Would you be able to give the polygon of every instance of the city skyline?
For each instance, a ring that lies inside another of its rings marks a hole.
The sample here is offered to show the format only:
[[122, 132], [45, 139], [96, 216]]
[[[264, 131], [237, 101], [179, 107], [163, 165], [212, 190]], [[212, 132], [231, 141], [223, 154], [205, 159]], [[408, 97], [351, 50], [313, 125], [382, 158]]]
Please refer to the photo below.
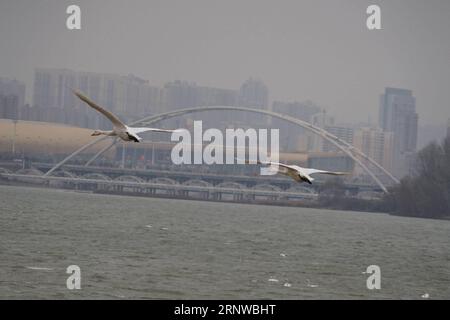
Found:
[[[239, 85], [232, 89], [206, 86], [193, 81], [175, 79], [168, 82], [159, 87], [151, 85], [148, 80], [137, 77], [130, 73], [126, 75], [106, 73], [89, 72], [64, 68], [36, 68], [32, 88], [27, 88], [26, 84], [14, 78], [0, 77], [0, 95], [5, 89], [18, 96], [19, 105], [27, 105], [31, 107], [58, 108], [84, 108], [82, 103], [73, 96], [71, 90], [76, 88], [89, 95], [108, 108], [125, 115], [130, 114], [145, 115], [149, 113], [162, 112], [167, 108], [175, 109], [198, 106], [217, 105], [224, 105], [250, 107], [282, 111], [304, 120], [322, 127], [336, 125], [350, 127], [372, 125], [383, 127], [380, 111], [380, 101], [377, 107], [378, 121], [371, 117], [358, 121], [342, 121], [337, 114], [332, 113], [325, 107], [309, 99], [303, 100], [269, 100], [269, 94], [270, 90], [263, 80], [250, 76]], [[411, 95], [413, 90], [386, 86], [384, 92], [405, 92]], [[30, 102], [25, 100], [25, 92], [33, 98]], [[112, 90], [118, 91], [120, 95], [111, 96]], [[127, 104], [127, 99], [132, 99], [133, 105]], [[378, 98], [382, 99], [385, 93], [379, 93]], [[313, 114], [317, 114], [316, 118], [310, 118]], [[325, 118], [319, 119], [320, 114]], [[414, 96], [414, 109], [416, 98]]]
[[[131, 73], [122, 74], [112, 73], [105, 73], [94, 71], [76, 70], [65, 68], [56, 68], [51, 67], [47, 68], [34, 68], [33, 79], [30, 87], [26, 81], [21, 80], [17, 77], [0, 75], [2, 79], [24, 84], [26, 88], [24, 97], [19, 101], [23, 101], [25, 105], [36, 106], [35, 88], [36, 84], [35, 78], [36, 74], [39, 70], [54, 70], [65, 71], [82, 74], [86, 74], [108, 76], [115, 78], [133, 78], [143, 82], [150, 88], [159, 89], [163, 89], [174, 84], [185, 84], [191, 86], [196, 86], [200, 88], [217, 89], [232, 92], [234, 91], [237, 95], [236, 99], [239, 99], [240, 86], [249, 80], [253, 79], [259, 81], [265, 84], [264, 79], [250, 75], [234, 87], [228, 88], [214, 87], [204, 83], [200, 83], [191, 79], [173, 79], [161, 84], [160, 86], [151, 84], [149, 80], [140, 78]], [[357, 123], [374, 124], [380, 124], [377, 120], [379, 117], [379, 101], [374, 109], [367, 113], [365, 117], [351, 120], [349, 117], [339, 117], [340, 111], [329, 105], [322, 105], [316, 101], [306, 97], [304, 99], [290, 100], [281, 98], [279, 99], [272, 98], [268, 93], [267, 101], [267, 105], [271, 108], [279, 103], [296, 105], [308, 103], [312, 101], [322, 109], [334, 115], [336, 122], [340, 124], [349, 124], [353, 125]], [[439, 121], [431, 123], [424, 123], [419, 109], [418, 113], [420, 121], [419, 126], [428, 127], [430, 126], [446, 128], [447, 124], [447, 120], [440, 119]], [[397, 87], [385, 86], [382, 91], [386, 88], [391, 88], [403, 90], [414, 91], [414, 90]], [[374, 98], [380, 98], [381, 90]], [[271, 93], [270, 86], [267, 87], [268, 92]], [[445, 119], [450, 119], [450, 114]], [[226, 101], [233, 101], [231, 98]], [[76, 99], [68, 99], [70, 100], [76, 101]], [[423, 112], [424, 116], [428, 113]], [[259, 104], [254, 105], [259, 107]], [[79, 103], [74, 104], [79, 105]]]
[[[335, 117], [311, 102], [288, 102], [274, 101], [271, 106], [268, 101], [269, 89], [261, 80], [250, 78], [245, 81], [239, 89], [233, 90], [200, 86], [193, 82], [175, 80], [165, 84], [162, 88], [150, 86], [148, 81], [131, 75], [102, 74], [64, 69], [40, 69], [35, 70], [35, 80], [33, 86], [33, 106], [21, 109], [17, 104], [17, 100], [22, 100], [25, 86], [17, 81], [8, 81], [3, 77], [1, 90], [11, 94], [5, 97], [2, 117], [25, 120], [35, 120], [70, 124], [82, 127], [98, 127], [107, 128], [111, 125], [102, 117], [88, 109], [73, 96], [71, 88], [81, 89], [99, 103], [112, 111], [133, 119], [152, 114], [199, 106], [218, 105], [228, 105], [271, 110], [303, 120], [325, 130], [369, 155], [399, 178], [409, 173], [417, 146], [418, 128], [418, 116], [416, 112], [416, 101], [411, 90], [387, 87], [380, 97], [378, 124], [341, 124], [335, 121]], [[336, 148], [319, 137], [298, 128], [292, 128], [283, 121], [275, 120], [274, 125], [282, 131], [282, 144], [285, 151], [302, 152], [338, 152]], [[206, 113], [199, 119], [207, 119], [208, 126], [232, 125], [245, 127], [250, 124], [259, 126], [272, 125], [265, 117], [247, 114], [232, 117], [225, 111], [218, 114]], [[174, 121], [175, 126], [188, 126], [195, 118]], [[10, 99], [19, 92], [23, 95], [17, 99]], [[14, 113], [14, 102], [18, 107]]]
[[[200, 106], [209, 104], [232, 105], [237, 105], [238, 103], [243, 106], [245, 103], [240, 102], [239, 92], [244, 87], [246, 82], [252, 79], [250, 76], [240, 87], [242, 88], [228, 89], [208, 87], [193, 81], [183, 81], [177, 80], [168, 82], [161, 87], [156, 87], [151, 85], [148, 80], [139, 78], [131, 74], [126, 75], [112, 74], [111, 73], [103, 74], [76, 70], [48, 68], [49, 69], [36, 68], [32, 88], [27, 88], [28, 94], [34, 97], [32, 105], [40, 104], [36, 98], [36, 82], [39, 78], [39, 74], [43, 71], [53, 74], [52, 78], [63, 76], [64, 80], [63, 86], [68, 87], [63, 89], [67, 91], [70, 86], [76, 81], [80, 85], [80, 89], [95, 98], [107, 107], [112, 107], [106, 102], [105, 97], [97, 97], [97, 92], [90, 92], [88, 83], [92, 82], [89, 78], [95, 78], [93, 82], [98, 82], [100, 78], [104, 78], [115, 83], [125, 82], [137, 84], [138, 88], [145, 88], [151, 92], [144, 95], [150, 95], [151, 99], [151, 103], [140, 102], [141, 107], [137, 109], [136, 101], [131, 101], [136, 106], [130, 109], [122, 102], [121, 110], [114, 110], [120, 114], [133, 115], [136, 111], [142, 110], [135, 115], [145, 115], [148, 111], [142, 111], [150, 105], [151, 113], [159, 112], [166, 107], [173, 104], [173, 107], [188, 107], [196, 105]], [[445, 133], [446, 127], [446, 123], [442, 123], [436, 126], [423, 125], [421, 116], [419, 135], [417, 143], [419, 148], [431, 141], [440, 139]], [[163, 91], [175, 89], [179, 87], [182, 92], [184, 86], [195, 93], [198, 96], [196, 101], [181, 101], [181, 96], [178, 100], [168, 101], [163, 101]], [[266, 103], [274, 110], [282, 106], [289, 106], [290, 111], [287, 113], [296, 114], [291, 112], [293, 107], [299, 108], [300, 107], [305, 108], [307, 104], [311, 104], [316, 105], [316, 108], [323, 110], [323, 106], [319, 106], [309, 100], [303, 101], [274, 101]], [[371, 117], [359, 122], [339, 121], [343, 118], [327, 112], [332, 115], [337, 125], [347, 127], [364, 126], [368, 125], [371, 126], [379, 124]], [[77, 112], [85, 108], [69, 94], [62, 92], [65, 100], [74, 102], [76, 108], [71, 104], [66, 106], [72, 111]], [[1, 78], [14, 84], [23, 84], [19, 81], [5, 78]], [[19, 96], [19, 106], [24, 97]], [[56, 100], [48, 104], [53, 106], [56, 102]], [[53, 93], [54, 99], [56, 99], [56, 93]], [[253, 80], [259, 82], [257, 78]], [[270, 91], [270, 87], [265, 89]], [[60, 95], [57, 99], [61, 99]], [[309, 119], [302, 119], [309, 121]]]
[[[87, 1], [78, 1], [83, 17], [81, 30], [71, 31], [65, 28], [66, 2], [49, 1], [44, 4], [20, 1], [0, 3], [0, 39], [9, 46], [5, 46], [0, 64], [3, 76], [16, 78], [26, 83], [28, 88], [32, 87], [33, 67], [65, 68], [103, 73], [134, 74], [149, 81], [151, 85], [160, 86], [175, 79], [193, 80], [206, 86], [232, 89], [250, 76], [262, 79], [270, 89], [270, 100], [297, 101], [311, 100], [337, 114], [345, 114], [354, 122], [377, 118], [377, 102], [373, 99], [386, 87], [408, 88], [416, 93], [418, 110], [423, 125], [434, 124], [445, 125], [444, 119], [448, 119], [449, 94], [445, 88], [450, 79], [448, 56], [450, 45], [445, 39], [450, 23], [444, 16], [450, 8], [449, 2], [434, 1], [434, 7], [419, 1], [398, 1], [394, 3], [382, 2], [382, 30], [369, 31], [365, 26], [366, 10], [369, 1], [332, 3], [320, 1], [284, 2], [280, 5], [265, 1], [227, 2], [181, 2], [170, 5], [160, 1], [148, 2], [137, 1], [133, 7], [117, 1], [110, 1], [107, 6]], [[20, 13], [24, 18], [19, 20], [10, 20]], [[30, 92], [26, 99], [30, 103]]]

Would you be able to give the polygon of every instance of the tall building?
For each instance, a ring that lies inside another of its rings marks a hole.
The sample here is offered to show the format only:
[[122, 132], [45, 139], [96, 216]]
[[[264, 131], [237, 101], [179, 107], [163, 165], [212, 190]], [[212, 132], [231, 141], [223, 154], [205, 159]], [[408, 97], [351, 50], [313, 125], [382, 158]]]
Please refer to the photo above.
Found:
[[160, 112], [162, 101], [162, 96], [160, 88], [150, 86], [147, 80], [142, 79], [133, 75], [127, 75], [127, 76], [111, 74], [102, 74], [87, 72], [79, 72], [77, 77], [79, 89], [84, 92], [92, 98], [108, 108], [119, 114], [132, 119], [146, 115]]
[[[238, 98], [238, 90], [227, 89], [199, 86], [197, 89], [197, 106], [237, 106]], [[196, 119], [200, 119], [204, 121], [205, 127], [211, 127], [224, 129], [234, 124], [233, 119], [234, 119], [232, 111], [218, 110], [216, 111], [211, 111], [199, 113]]]
[[25, 105], [25, 94], [26, 88], [25, 84], [19, 81], [6, 78], [0, 77], [0, 95], [4, 96], [8, 96], [13, 95], [17, 97], [17, 104], [20, 108], [21, 107]]
[[197, 106], [237, 106], [238, 96], [238, 92], [235, 90], [210, 87], [203, 86], [199, 86], [197, 89]]
[[194, 107], [198, 105], [197, 98], [197, 85], [194, 83], [179, 80], [175, 80], [164, 85], [164, 100], [165, 110], [169, 111], [186, 108]]
[[315, 126], [323, 129], [326, 127], [333, 126], [335, 125], [335, 121], [334, 117], [329, 115], [324, 108], [322, 111], [318, 113], [313, 115], [312, 118], [311, 123]]
[[[306, 151], [311, 149], [313, 141], [311, 135], [306, 130], [281, 119], [272, 119], [272, 128], [276, 128], [280, 130], [280, 148], [287, 151]], [[283, 114], [311, 123], [313, 116], [321, 111], [321, 108], [310, 101], [302, 102], [287, 102], [275, 101], [272, 105], [272, 111], [278, 113]]]
[[379, 164], [388, 171], [392, 171], [393, 167], [394, 138], [394, 134], [391, 132], [385, 132], [379, 128], [363, 127], [355, 130], [353, 142], [354, 147], [360, 150]]
[[[354, 129], [351, 127], [344, 126], [340, 125], [327, 125], [324, 129], [331, 134], [344, 141], [350, 144], [353, 144], [354, 134]], [[325, 152], [337, 152], [338, 148], [333, 144], [327, 141], [323, 141], [322, 146], [322, 151]]]
[[[165, 112], [179, 109], [206, 106], [236, 106], [238, 99], [238, 92], [235, 90], [218, 88], [203, 86], [199, 86], [195, 83], [177, 80], [165, 84], [163, 91]], [[189, 126], [193, 119], [203, 121], [205, 127], [222, 127], [231, 121], [230, 112], [224, 111], [209, 111], [195, 114], [195, 116], [191, 115], [187, 115], [180, 119], [174, 119], [168, 122], [173, 126]]]
[[34, 105], [47, 108], [64, 108], [70, 106], [73, 108], [76, 102], [76, 97], [71, 93], [71, 88], [76, 88], [76, 72], [66, 69], [36, 69], [34, 77], [33, 100]]
[[394, 157], [393, 174], [400, 178], [406, 175], [410, 172], [413, 156], [416, 150], [417, 144], [418, 120], [418, 116], [416, 112], [416, 101], [410, 90], [394, 88], [386, 88], [384, 93], [381, 97], [380, 101], [379, 124], [384, 132], [392, 132], [394, 137]]
[[13, 94], [5, 95], [0, 94], [0, 118], [7, 119], [18, 120], [19, 118], [19, 113], [18, 96]]
[[295, 118], [300, 119], [307, 122], [311, 122], [312, 116], [316, 114], [321, 112], [321, 108], [310, 101], [300, 102], [288, 102], [274, 101], [272, 105], [272, 111], [277, 112], [275, 113], [285, 114]]
[[250, 78], [243, 83], [240, 88], [239, 93], [239, 106], [246, 107], [250, 107], [260, 109], [267, 109], [268, 105], [268, 89], [266, 85], [261, 81], [256, 79]]
[[49, 118], [42, 121], [56, 121], [86, 127], [110, 127], [108, 120], [89, 108], [72, 93], [72, 89], [79, 89], [99, 104], [121, 116], [126, 121], [131, 121], [150, 114], [160, 113], [162, 104], [162, 96], [160, 88], [150, 86], [147, 81], [132, 75], [125, 76], [112, 74], [105, 74], [89, 72], [81, 72], [65, 69], [35, 69], [33, 104], [36, 108], [41, 108], [45, 110], [44, 114], [48, 113]]
[[[242, 107], [264, 110], [268, 110], [269, 92], [267, 87], [262, 81], [252, 78], [248, 78], [241, 86], [239, 90], [238, 105]], [[239, 118], [244, 125], [256, 127], [260, 126], [267, 127], [267, 124], [272, 122], [267, 116], [247, 113], [245, 115], [241, 117], [239, 113]]]
[[[322, 111], [312, 116], [311, 123], [315, 126], [324, 129], [329, 128], [335, 126], [335, 118], [327, 114], [326, 110], [322, 110]], [[312, 133], [308, 133], [311, 137], [312, 141], [311, 147], [308, 151], [319, 152], [323, 152], [327, 148], [328, 142], [321, 137]]]
[[204, 86], [199, 86], [195, 83], [177, 80], [164, 84], [164, 100], [165, 110], [167, 111], [200, 106], [237, 106], [238, 93], [234, 90], [217, 88]]

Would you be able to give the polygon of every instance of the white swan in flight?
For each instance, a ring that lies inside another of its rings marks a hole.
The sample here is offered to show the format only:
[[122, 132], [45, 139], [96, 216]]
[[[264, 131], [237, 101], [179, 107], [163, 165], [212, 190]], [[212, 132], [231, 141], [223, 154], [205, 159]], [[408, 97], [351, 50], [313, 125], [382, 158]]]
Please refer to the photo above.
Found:
[[153, 128], [143, 127], [129, 127], [120, 121], [118, 117], [109, 111], [101, 107], [77, 90], [73, 90], [73, 93], [79, 98], [86, 103], [91, 107], [101, 113], [105, 116], [112, 122], [113, 126], [113, 130], [107, 131], [99, 130], [95, 130], [92, 134], [92, 136], [104, 135], [109, 136], [116, 136], [120, 137], [123, 141], [130, 141], [139, 142], [143, 139], [137, 135], [145, 131], [172, 133], [179, 130], [173, 130]]
[[310, 168], [304, 168], [299, 166], [280, 163], [268, 161], [259, 161], [259, 160], [255, 162], [246, 160], [245, 162], [248, 164], [256, 164], [269, 165], [271, 169], [275, 171], [280, 174], [286, 175], [298, 182], [306, 182], [310, 184], [315, 180], [309, 175], [314, 174], [318, 174], [339, 175], [345, 175], [349, 173], [345, 172], [338, 172], [328, 171]]

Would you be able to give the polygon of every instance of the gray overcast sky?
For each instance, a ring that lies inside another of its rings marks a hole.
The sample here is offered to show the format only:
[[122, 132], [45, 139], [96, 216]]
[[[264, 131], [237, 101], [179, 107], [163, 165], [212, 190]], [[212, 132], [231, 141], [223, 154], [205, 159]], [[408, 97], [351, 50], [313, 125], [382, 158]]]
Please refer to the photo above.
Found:
[[[450, 116], [450, 0], [401, 0], [389, 1], [371, 0], [310, 0], [306, 1], [264, 0], [141, 0], [89, 0], [84, 1], [38, 0], [0, 0], [0, 75], [26, 81], [28, 94], [31, 93], [34, 67], [62, 67], [78, 70], [127, 74], [131, 73], [149, 80], [151, 84], [160, 85], [167, 81], [178, 79], [193, 81], [203, 85], [237, 89], [249, 76], [258, 77], [269, 86], [271, 100], [311, 100], [325, 107], [341, 121], [366, 121], [369, 115], [377, 121], [379, 95], [387, 85], [412, 89], [416, 95], [420, 124], [444, 124]], [[366, 9], [369, 4], [381, 5], [383, 31], [369, 31], [366, 27]], [[70, 31], [66, 29], [66, 7], [71, 4], [79, 4], [82, 11], [82, 31]]]

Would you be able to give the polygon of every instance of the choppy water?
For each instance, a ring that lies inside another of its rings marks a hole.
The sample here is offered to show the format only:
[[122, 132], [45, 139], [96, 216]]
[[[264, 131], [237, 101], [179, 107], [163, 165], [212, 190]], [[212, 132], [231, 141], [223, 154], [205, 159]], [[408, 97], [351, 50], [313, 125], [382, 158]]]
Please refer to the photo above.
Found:
[[[450, 299], [450, 221], [442, 221], [394, 217], [389, 215], [294, 208], [99, 195], [66, 191], [0, 186], [0, 298], [59, 298], [118, 299], [122, 298], [229, 299], [320, 299], [387, 298], [420, 299], [428, 294], [431, 299]], [[370, 264], [381, 267], [381, 290], [368, 290], [366, 285], [367, 274], [363, 273]], [[68, 290], [66, 286], [66, 267], [77, 264], [81, 269], [81, 290]]]

